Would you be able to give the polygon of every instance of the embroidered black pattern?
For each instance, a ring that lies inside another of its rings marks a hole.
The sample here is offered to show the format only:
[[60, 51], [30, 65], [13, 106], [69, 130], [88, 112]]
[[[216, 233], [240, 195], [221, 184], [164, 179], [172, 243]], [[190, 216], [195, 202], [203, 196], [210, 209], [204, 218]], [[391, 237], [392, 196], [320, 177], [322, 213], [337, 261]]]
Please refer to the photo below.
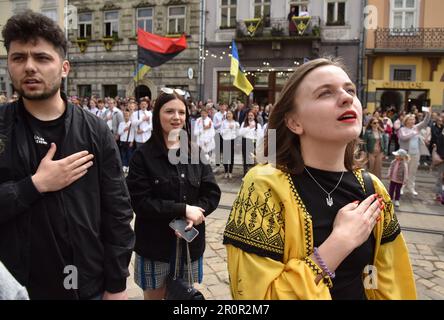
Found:
[[[261, 196], [256, 189], [253, 181], [248, 189], [242, 188], [233, 204], [224, 234], [223, 244], [231, 244], [248, 253], [253, 253], [279, 261], [283, 261], [284, 247], [284, 232], [285, 222], [283, 216], [284, 207], [283, 203], [274, 203], [271, 189], [265, 191]], [[247, 191], [247, 196], [244, 191]]]
[[301, 209], [303, 213], [304, 225], [304, 231], [305, 251], [305, 255], [308, 256], [312, 254], [313, 250], [312, 224], [311, 217], [306, 208], [295, 187], [292, 180], [291, 175], [287, 173], [286, 177], [290, 185], [291, 190], [297, 203], [297, 206]]
[[322, 281], [326, 284], [328, 288], [332, 288], [333, 286], [332, 280], [331, 279], [328, 275], [324, 275], [322, 269], [310, 258], [305, 256], [304, 261], [309, 267], [313, 272], [316, 275], [314, 276], [322, 275]]
[[322, 269], [320, 269], [318, 265], [312, 261], [313, 260], [308, 257], [306, 257], [305, 256], [304, 261], [309, 267], [312, 270], [316, 277], [317, 276], [321, 274], [322, 274]]
[[384, 217], [383, 230], [381, 242], [381, 245], [392, 241], [400, 234], [401, 230], [397, 217], [394, 212], [394, 208], [393, 204], [391, 200], [387, 200], [384, 209]]

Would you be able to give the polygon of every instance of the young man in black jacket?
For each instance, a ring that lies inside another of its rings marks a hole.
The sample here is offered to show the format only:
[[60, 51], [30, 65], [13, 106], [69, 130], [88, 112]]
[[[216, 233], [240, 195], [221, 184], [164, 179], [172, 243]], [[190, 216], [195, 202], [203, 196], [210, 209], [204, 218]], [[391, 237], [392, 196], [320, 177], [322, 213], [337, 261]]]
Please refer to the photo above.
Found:
[[134, 234], [131, 228], [132, 212], [128, 192], [122, 172], [118, 148], [105, 122], [93, 115], [68, 103], [66, 97], [60, 90], [61, 80], [66, 77], [70, 69], [69, 63], [65, 58], [67, 43], [62, 30], [50, 19], [40, 14], [27, 11], [9, 18], [2, 32], [8, 56], [8, 68], [14, 88], [21, 96], [17, 102], [0, 106], [0, 259], [19, 282], [27, 288], [31, 299], [125, 299], [129, 263], [134, 243]]

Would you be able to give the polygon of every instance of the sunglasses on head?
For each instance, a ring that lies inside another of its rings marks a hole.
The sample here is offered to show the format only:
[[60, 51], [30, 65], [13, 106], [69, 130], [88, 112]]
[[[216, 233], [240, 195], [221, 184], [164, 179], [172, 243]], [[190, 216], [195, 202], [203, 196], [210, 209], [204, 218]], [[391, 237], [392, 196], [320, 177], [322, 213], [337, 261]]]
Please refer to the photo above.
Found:
[[177, 88], [173, 88], [163, 87], [163, 88], [159, 89], [163, 92], [167, 94], [173, 94], [174, 91], [177, 95], [183, 96], [185, 95], [185, 91], [181, 89]]

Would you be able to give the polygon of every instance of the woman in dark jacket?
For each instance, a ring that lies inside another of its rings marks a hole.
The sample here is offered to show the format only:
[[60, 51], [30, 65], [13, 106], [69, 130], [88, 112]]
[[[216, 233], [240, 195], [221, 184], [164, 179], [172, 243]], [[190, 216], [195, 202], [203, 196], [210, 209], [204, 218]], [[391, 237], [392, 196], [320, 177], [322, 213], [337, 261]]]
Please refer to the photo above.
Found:
[[383, 130], [380, 126], [378, 118], [372, 117], [366, 128], [363, 140], [364, 140], [364, 148], [367, 153], [368, 159], [368, 163], [369, 171], [373, 174], [379, 178], [381, 178], [382, 163], [384, 155], [387, 153], [387, 137]]
[[[182, 95], [183, 91], [178, 89], [163, 88], [155, 104], [153, 114], [153, 131], [151, 139], [135, 152], [131, 161], [127, 181], [136, 218], [135, 224], [136, 242], [135, 281], [144, 291], [144, 299], [163, 299], [165, 295], [165, 281], [168, 273], [174, 273], [176, 252], [176, 236], [174, 230], [169, 227], [169, 223], [176, 218], [186, 219], [190, 228], [193, 224], [200, 234], [189, 244], [193, 277], [196, 282], [202, 282], [202, 259], [205, 246], [205, 217], [215, 210], [219, 203], [221, 192], [216, 182], [210, 166], [191, 156], [190, 128], [189, 115]], [[186, 262], [186, 242], [181, 239], [179, 249], [179, 268], [178, 273], [186, 278], [188, 274], [188, 266]]]

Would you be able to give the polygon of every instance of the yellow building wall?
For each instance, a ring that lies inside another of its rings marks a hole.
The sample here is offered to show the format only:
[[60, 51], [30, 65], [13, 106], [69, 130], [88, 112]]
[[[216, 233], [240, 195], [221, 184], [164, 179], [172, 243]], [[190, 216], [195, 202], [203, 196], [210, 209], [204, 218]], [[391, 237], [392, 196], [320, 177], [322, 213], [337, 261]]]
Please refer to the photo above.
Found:
[[376, 59], [373, 65], [373, 79], [377, 80], [381, 80], [390, 81], [390, 65], [416, 65], [416, 81], [427, 81], [429, 76], [430, 68], [428, 61], [427, 60], [425, 66], [424, 64], [425, 59], [418, 57], [409, 57], [387, 56], [384, 57], [380, 56], [376, 58]]
[[[444, 74], [444, 59], [441, 60], [436, 71], [434, 72], [432, 81], [429, 81], [431, 66], [427, 58], [420, 57], [400, 56], [378, 56], [374, 62], [373, 67], [373, 79], [365, 80], [368, 92], [375, 92], [377, 88], [381, 89], [384, 88], [384, 83], [390, 80], [390, 65], [416, 65], [416, 77], [415, 82], [422, 83], [422, 89], [429, 90], [429, 97], [431, 101], [431, 105], [438, 109], [438, 106], [442, 106], [443, 102], [444, 82], [440, 81]], [[419, 28], [444, 28], [444, 21], [443, 17], [444, 7], [444, 0], [420, 0], [420, 5]], [[380, 28], [389, 28], [390, 14], [390, 0], [368, 0], [368, 5], [372, 5], [376, 7], [378, 16], [377, 25]], [[366, 49], [373, 49], [375, 46], [375, 30], [367, 30], [365, 45]], [[366, 104], [369, 111], [375, 110], [375, 103], [371, 102]]]
[[[386, 83], [390, 81], [390, 65], [416, 65], [416, 80], [411, 82], [412, 85], [411, 89], [428, 90], [428, 96], [430, 100], [431, 106], [433, 106], [435, 111], [441, 110], [442, 108], [444, 88], [444, 82], [439, 81], [444, 74], [444, 59], [441, 59], [437, 69], [433, 74], [433, 78], [431, 82], [429, 78], [431, 65], [427, 58], [419, 57], [405, 57], [388, 56], [378, 58], [374, 64], [374, 78], [368, 80], [368, 92], [376, 92], [376, 89], [382, 89], [386, 87]], [[376, 104], [372, 102], [367, 104], [368, 111], [372, 112], [375, 110]], [[407, 84], [410, 82], [397, 82], [395, 81], [391, 83], [400, 83]], [[421, 86], [417, 88], [416, 83]]]

